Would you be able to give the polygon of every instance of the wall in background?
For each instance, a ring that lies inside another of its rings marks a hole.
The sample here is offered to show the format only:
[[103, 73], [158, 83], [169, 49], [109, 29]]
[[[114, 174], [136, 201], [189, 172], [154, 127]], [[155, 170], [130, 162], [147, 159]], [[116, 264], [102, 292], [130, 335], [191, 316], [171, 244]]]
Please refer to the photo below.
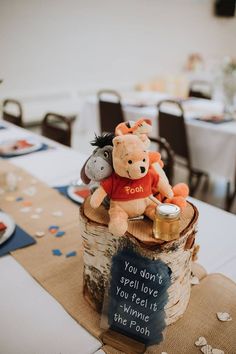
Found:
[[236, 18], [230, 19], [218, 18], [213, 16], [213, 1], [209, 0], [68, 0], [49, 0], [45, 1], [29, 0], [0, 0], [0, 76], [6, 81], [1, 86], [1, 92], [42, 91], [56, 88], [73, 87], [79, 89], [95, 89], [99, 87], [110, 86], [117, 87], [130, 86], [159, 74], [174, 73], [178, 72], [183, 66], [189, 53], [194, 52], [202, 53], [203, 57], [208, 60], [228, 55], [236, 56], [235, 38], [236, 34]]

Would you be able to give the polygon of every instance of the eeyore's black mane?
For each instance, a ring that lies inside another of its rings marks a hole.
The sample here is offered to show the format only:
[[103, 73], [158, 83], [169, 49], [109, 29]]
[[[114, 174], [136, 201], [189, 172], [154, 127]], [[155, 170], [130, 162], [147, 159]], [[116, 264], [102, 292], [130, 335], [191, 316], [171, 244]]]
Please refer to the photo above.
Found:
[[113, 133], [105, 133], [100, 136], [97, 136], [95, 133], [95, 139], [89, 143], [93, 146], [96, 146], [100, 148], [102, 148], [107, 145], [113, 146], [113, 145], [112, 141], [115, 136]]

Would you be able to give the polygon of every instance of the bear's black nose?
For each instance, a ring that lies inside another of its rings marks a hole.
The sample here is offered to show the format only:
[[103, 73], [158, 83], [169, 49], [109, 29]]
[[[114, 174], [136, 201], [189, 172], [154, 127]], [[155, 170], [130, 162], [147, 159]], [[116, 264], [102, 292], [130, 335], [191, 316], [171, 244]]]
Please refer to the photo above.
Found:
[[144, 173], [146, 169], [144, 169], [146, 168], [142, 166], [140, 167], [141, 173]]

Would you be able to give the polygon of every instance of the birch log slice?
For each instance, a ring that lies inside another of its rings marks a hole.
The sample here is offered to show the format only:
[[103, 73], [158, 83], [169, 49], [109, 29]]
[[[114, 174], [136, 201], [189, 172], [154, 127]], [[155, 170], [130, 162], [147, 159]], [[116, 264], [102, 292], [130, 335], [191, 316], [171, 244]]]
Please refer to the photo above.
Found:
[[172, 272], [171, 279], [171, 285], [167, 292], [169, 296], [167, 305], [165, 307], [167, 325], [172, 323], [182, 316], [187, 306], [189, 300], [191, 287], [190, 281], [192, 256], [194, 245], [198, 215], [196, 207], [189, 202], [186, 208], [181, 214], [180, 227], [180, 235], [179, 239], [167, 242], [155, 239], [152, 236], [153, 221], [147, 219], [136, 221], [129, 221], [128, 232], [122, 237], [117, 237], [111, 234], [108, 229], [109, 216], [107, 211], [102, 205], [97, 209], [91, 208], [88, 197], [81, 208], [80, 215], [81, 234], [83, 238], [84, 252], [84, 296], [91, 306], [101, 313], [105, 289], [109, 278], [112, 257], [120, 248], [131, 244], [135, 251], [141, 255], [153, 260], [161, 260], [169, 266]]

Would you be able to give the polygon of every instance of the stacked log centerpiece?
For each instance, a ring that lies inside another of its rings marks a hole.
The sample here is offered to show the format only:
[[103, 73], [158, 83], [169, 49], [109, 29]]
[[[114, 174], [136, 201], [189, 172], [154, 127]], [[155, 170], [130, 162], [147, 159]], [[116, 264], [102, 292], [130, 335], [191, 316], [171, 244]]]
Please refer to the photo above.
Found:
[[101, 313], [103, 305], [104, 296], [110, 277], [112, 261], [112, 257], [120, 250], [125, 247], [131, 247], [136, 253], [153, 261], [162, 261], [171, 269], [171, 284], [168, 289], [168, 301], [165, 307], [165, 317], [166, 325], [173, 323], [181, 317], [185, 311], [189, 301], [191, 286], [190, 282], [191, 274], [192, 253], [193, 253], [198, 216], [198, 212], [194, 204], [188, 203], [186, 209], [181, 213], [180, 226], [180, 233], [179, 238], [173, 241], [166, 242], [153, 238], [152, 230], [153, 228], [153, 222], [146, 218], [143, 220], [129, 221], [129, 225], [128, 230], [123, 237], [117, 237], [111, 234], [108, 229], [109, 216], [107, 211], [102, 205], [97, 209], [91, 208], [88, 197], [81, 208], [80, 218], [81, 228], [81, 234], [83, 238], [84, 252], [84, 295], [86, 299], [95, 310]]

